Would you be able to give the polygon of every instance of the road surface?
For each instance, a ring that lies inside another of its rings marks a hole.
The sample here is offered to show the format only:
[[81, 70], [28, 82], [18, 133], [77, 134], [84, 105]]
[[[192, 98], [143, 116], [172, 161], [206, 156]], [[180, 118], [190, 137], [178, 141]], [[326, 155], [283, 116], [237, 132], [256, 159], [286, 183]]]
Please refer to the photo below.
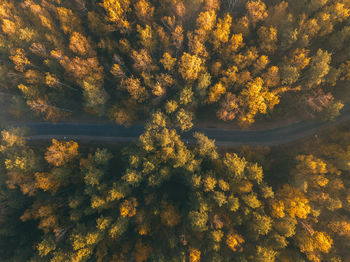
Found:
[[[215, 128], [194, 128], [190, 131], [181, 135], [184, 140], [188, 143], [192, 144], [193, 140], [192, 136], [193, 132], [202, 132], [210, 138], [216, 140], [216, 145], [221, 146], [259, 145], [270, 146], [289, 143], [305, 137], [312, 136], [319, 132], [340, 124], [345, 123], [350, 121], [350, 106], [345, 106], [342, 113], [335, 121], [325, 122], [314, 120], [295, 123], [279, 128], [254, 131], [221, 129]], [[60, 139], [74, 140], [84, 142], [113, 143], [136, 141], [140, 135], [144, 130], [144, 126], [132, 126], [129, 128], [114, 124], [102, 124], [82, 123], [60, 122], [55, 124], [46, 122], [37, 122], [33, 123], [19, 123], [14, 125], [19, 126], [25, 126], [31, 129], [27, 140], [47, 140], [55, 138]]]

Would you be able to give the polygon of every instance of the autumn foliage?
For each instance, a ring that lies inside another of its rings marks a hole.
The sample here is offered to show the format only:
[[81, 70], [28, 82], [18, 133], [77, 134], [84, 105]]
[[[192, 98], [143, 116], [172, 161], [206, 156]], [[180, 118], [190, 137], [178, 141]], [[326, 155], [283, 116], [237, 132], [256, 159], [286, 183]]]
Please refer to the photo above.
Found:
[[349, 99], [350, 61], [350, 2], [345, 0], [248, 0], [244, 1], [222, 0], [73, 0], [0, 0], [0, 84], [1, 106], [20, 121], [30, 119], [56, 122], [70, 117], [109, 120], [121, 125], [130, 126], [136, 122], [145, 127], [137, 143], [121, 147], [107, 144], [106, 148], [53, 138], [50, 145], [28, 141], [27, 131], [20, 128], [5, 128], [7, 121], [1, 123], [0, 158], [0, 257], [6, 261], [135, 261], [139, 262], [186, 261], [196, 262], [203, 261], [296, 261], [331, 262], [348, 261], [350, 237], [350, 197], [349, 188], [350, 138], [348, 125], [315, 137], [311, 142], [268, 148], [218, 148], [214, 140], [191, 129], [204, 122], [215, 126], [218, 120], [236, 124], [247, 129], [257, 121], [319, 118], [323, 120], [335, 120]]

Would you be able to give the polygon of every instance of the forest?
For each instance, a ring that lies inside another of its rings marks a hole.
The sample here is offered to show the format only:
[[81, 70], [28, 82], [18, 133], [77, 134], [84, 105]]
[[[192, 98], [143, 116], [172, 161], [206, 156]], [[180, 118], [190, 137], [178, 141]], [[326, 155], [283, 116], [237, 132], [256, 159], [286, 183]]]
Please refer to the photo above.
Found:
[[[258, 124], [268, 127], [269, 123], [294, 119], [301, 121], [325, 121], [336, 124], [336, 120], [350, 101], [350, 0], [36, 0], [0, 0], [0, 262], [72, 261], [123, 262], [207, 262], [255, 261], [259, 262], [350, 261], [350, 127], [348, 122], [293, 143], [268, 147], [260, 146], [222, 147], [202, 132], [193, 132], [193, 144], [183, 137], [203, 122], [248, 131]], [[144, 130], [137, 141], [115, 145], [104, 143], [97, 145], [69, 139], [54, 139], [42, 142], [28, 141], [30, 129], [13, 125], [30, 121], [61, 122], [101, 121], [125, 126], [144, 125]]]

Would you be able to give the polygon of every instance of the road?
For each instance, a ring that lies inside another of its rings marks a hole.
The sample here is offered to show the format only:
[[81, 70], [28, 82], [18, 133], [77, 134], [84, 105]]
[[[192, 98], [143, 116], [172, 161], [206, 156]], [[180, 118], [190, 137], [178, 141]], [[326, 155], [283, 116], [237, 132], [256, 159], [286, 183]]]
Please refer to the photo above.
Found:
[[[350, 106], [345, 106], [342, 113], [335, 121], [325, 122], [314, 120], [295, 123], [279, 128], [254, 131], [221, 129], [215, 128], [194, 128], [189, 132], [182, 134], [182, 138], [190, 144], [194, 141], [192, 137], [193, 132], [202, 132], [210, 138], [215, 140], [217, 146], [227, 146], [254, 145], [270, 146], [289, 143], [305, 137], [314, 135], [318, 132], [322, 131], [334, 126], [350, 121]], [[142, 126], [132, 126], [128, 128], [114, 124], [102, 124], [82, 123], [60, 122], [55, 124], [46, 122], [37, 122], [33, 123], [19, 123], [14, 125], [19, 126], [25, 126], [31, 129], [27, 140], [48, 140], [53, 138], [60, 139], [70, 139], [83, 142], [114, 143], [136, 141], [145, 128]]]

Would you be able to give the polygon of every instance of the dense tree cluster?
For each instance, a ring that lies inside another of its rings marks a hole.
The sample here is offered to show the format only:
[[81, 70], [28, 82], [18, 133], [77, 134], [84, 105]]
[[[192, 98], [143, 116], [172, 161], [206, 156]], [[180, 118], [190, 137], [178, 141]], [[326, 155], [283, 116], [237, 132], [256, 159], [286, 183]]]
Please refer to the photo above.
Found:
[[52, 139], [50, 145], [27, 143], [26, 130], [18, 127], [2, 129], [0, 141], [0, 258], [6, 261], [63, 261], [137, 261], [172, 262], [227, 261], [293, 261], [333, 262], [348, 261], [350, 237], [350, 132], [341, 129], [291, 150], [242, 148], [240, 152], [216, 149], [215, 141], [198, 132], [182, 135], [191, 129], [200, 110], [207, 112], [213, 109], [218, 120], [235, 121], [242, 127], [250, 127], [258, 117], [271, 114], [278, 107], [283, 114], [296, 114], [298, 110], [305, 115], [333, 119], [339, 114], [348, 91], [346, 85], [350, 79], [350, 2], [346, 0], [240, 0], [22, 0], [0, 0], [0, 95], [9, 96], [9, 112], [21, 118], [28, 108], [46, 120], [55, 121], [69, 117], [73, 111], [86, 112], [99, 117], [108, 117], [117, 124], [130, 125], [135, 121], [147, 119], [144, 130], [137, 143], [123, 147], [95, 147], [72, 141]]
[[54, 0], [27, 0], [17, 3], [13, 0], [3, 0], [0, 4], [1, 33], [0, 46], [2, 56], [1, 71], [2, 86], [7, 92], [20, 95], [12, 101], [18, 106], [23, 104], [46, 119], [57, 120], [66, 117], [73, 110], [81, 109], [100, 116], [107, 116], [118, 123], [126, 125], [143, 118], [152, 107], [163, 108], [170, 103], [178, 105], [167, 114], [174, 114], [183, 130], [189, 128], [197, 110], [204, 107], [214, 106], [220, 120], [228, 121], [236, 119], [240, 125], [246, 127], [254, 123], [257, 116], [269, 113], [283, 100], [283, 105], [294, 115], [297, 107], [311, 116], [323, 111], [325, 118], [333, 118], [343, 106], [342, 102], [334, 98], [334, 94], [345, 91], [336, 83], [349, 80], [349, 27], [350, 5], [347, 0], [293, 1], [251, 0], [247, 1], [217, 0], [132, 0], [101, 0], [97, 1], [81, 0], [70, 1]]
[[33, 148], [25, 143], [22, 129], [3, 130], [1, 144], [1, 176], [0, 253], [12, 261], [131, 261], [220, 261], [341, 261], [347, 257], [350, 240], [350, 222], [348, 214], [350, 209], [349, 179], [350, 143], [350, 132], [337, 133], [339, 138], [322, 137], [318, 144], [310, 144], [294, 157], [293, 166], [289, 171], [289, 181], [275, 182], [273, 187], [266, 182], [262, 166], [249, 160], [254, 158], [262, 160], [268, 151], [264, 153], [246, 148], [241, 152], [246, 158], [233, 152], [219, 153], [213, 140], [200, 133], [193, 134], [197, 146], [187, 147], [175, 129], [171, 128], [166, 114], [155, 112], [136, 146], [129, 146], [121, 152], [98, 148], [85, 151], [79, 148], [77, 142], [52, 140], [52, 144], [44, 148]]

